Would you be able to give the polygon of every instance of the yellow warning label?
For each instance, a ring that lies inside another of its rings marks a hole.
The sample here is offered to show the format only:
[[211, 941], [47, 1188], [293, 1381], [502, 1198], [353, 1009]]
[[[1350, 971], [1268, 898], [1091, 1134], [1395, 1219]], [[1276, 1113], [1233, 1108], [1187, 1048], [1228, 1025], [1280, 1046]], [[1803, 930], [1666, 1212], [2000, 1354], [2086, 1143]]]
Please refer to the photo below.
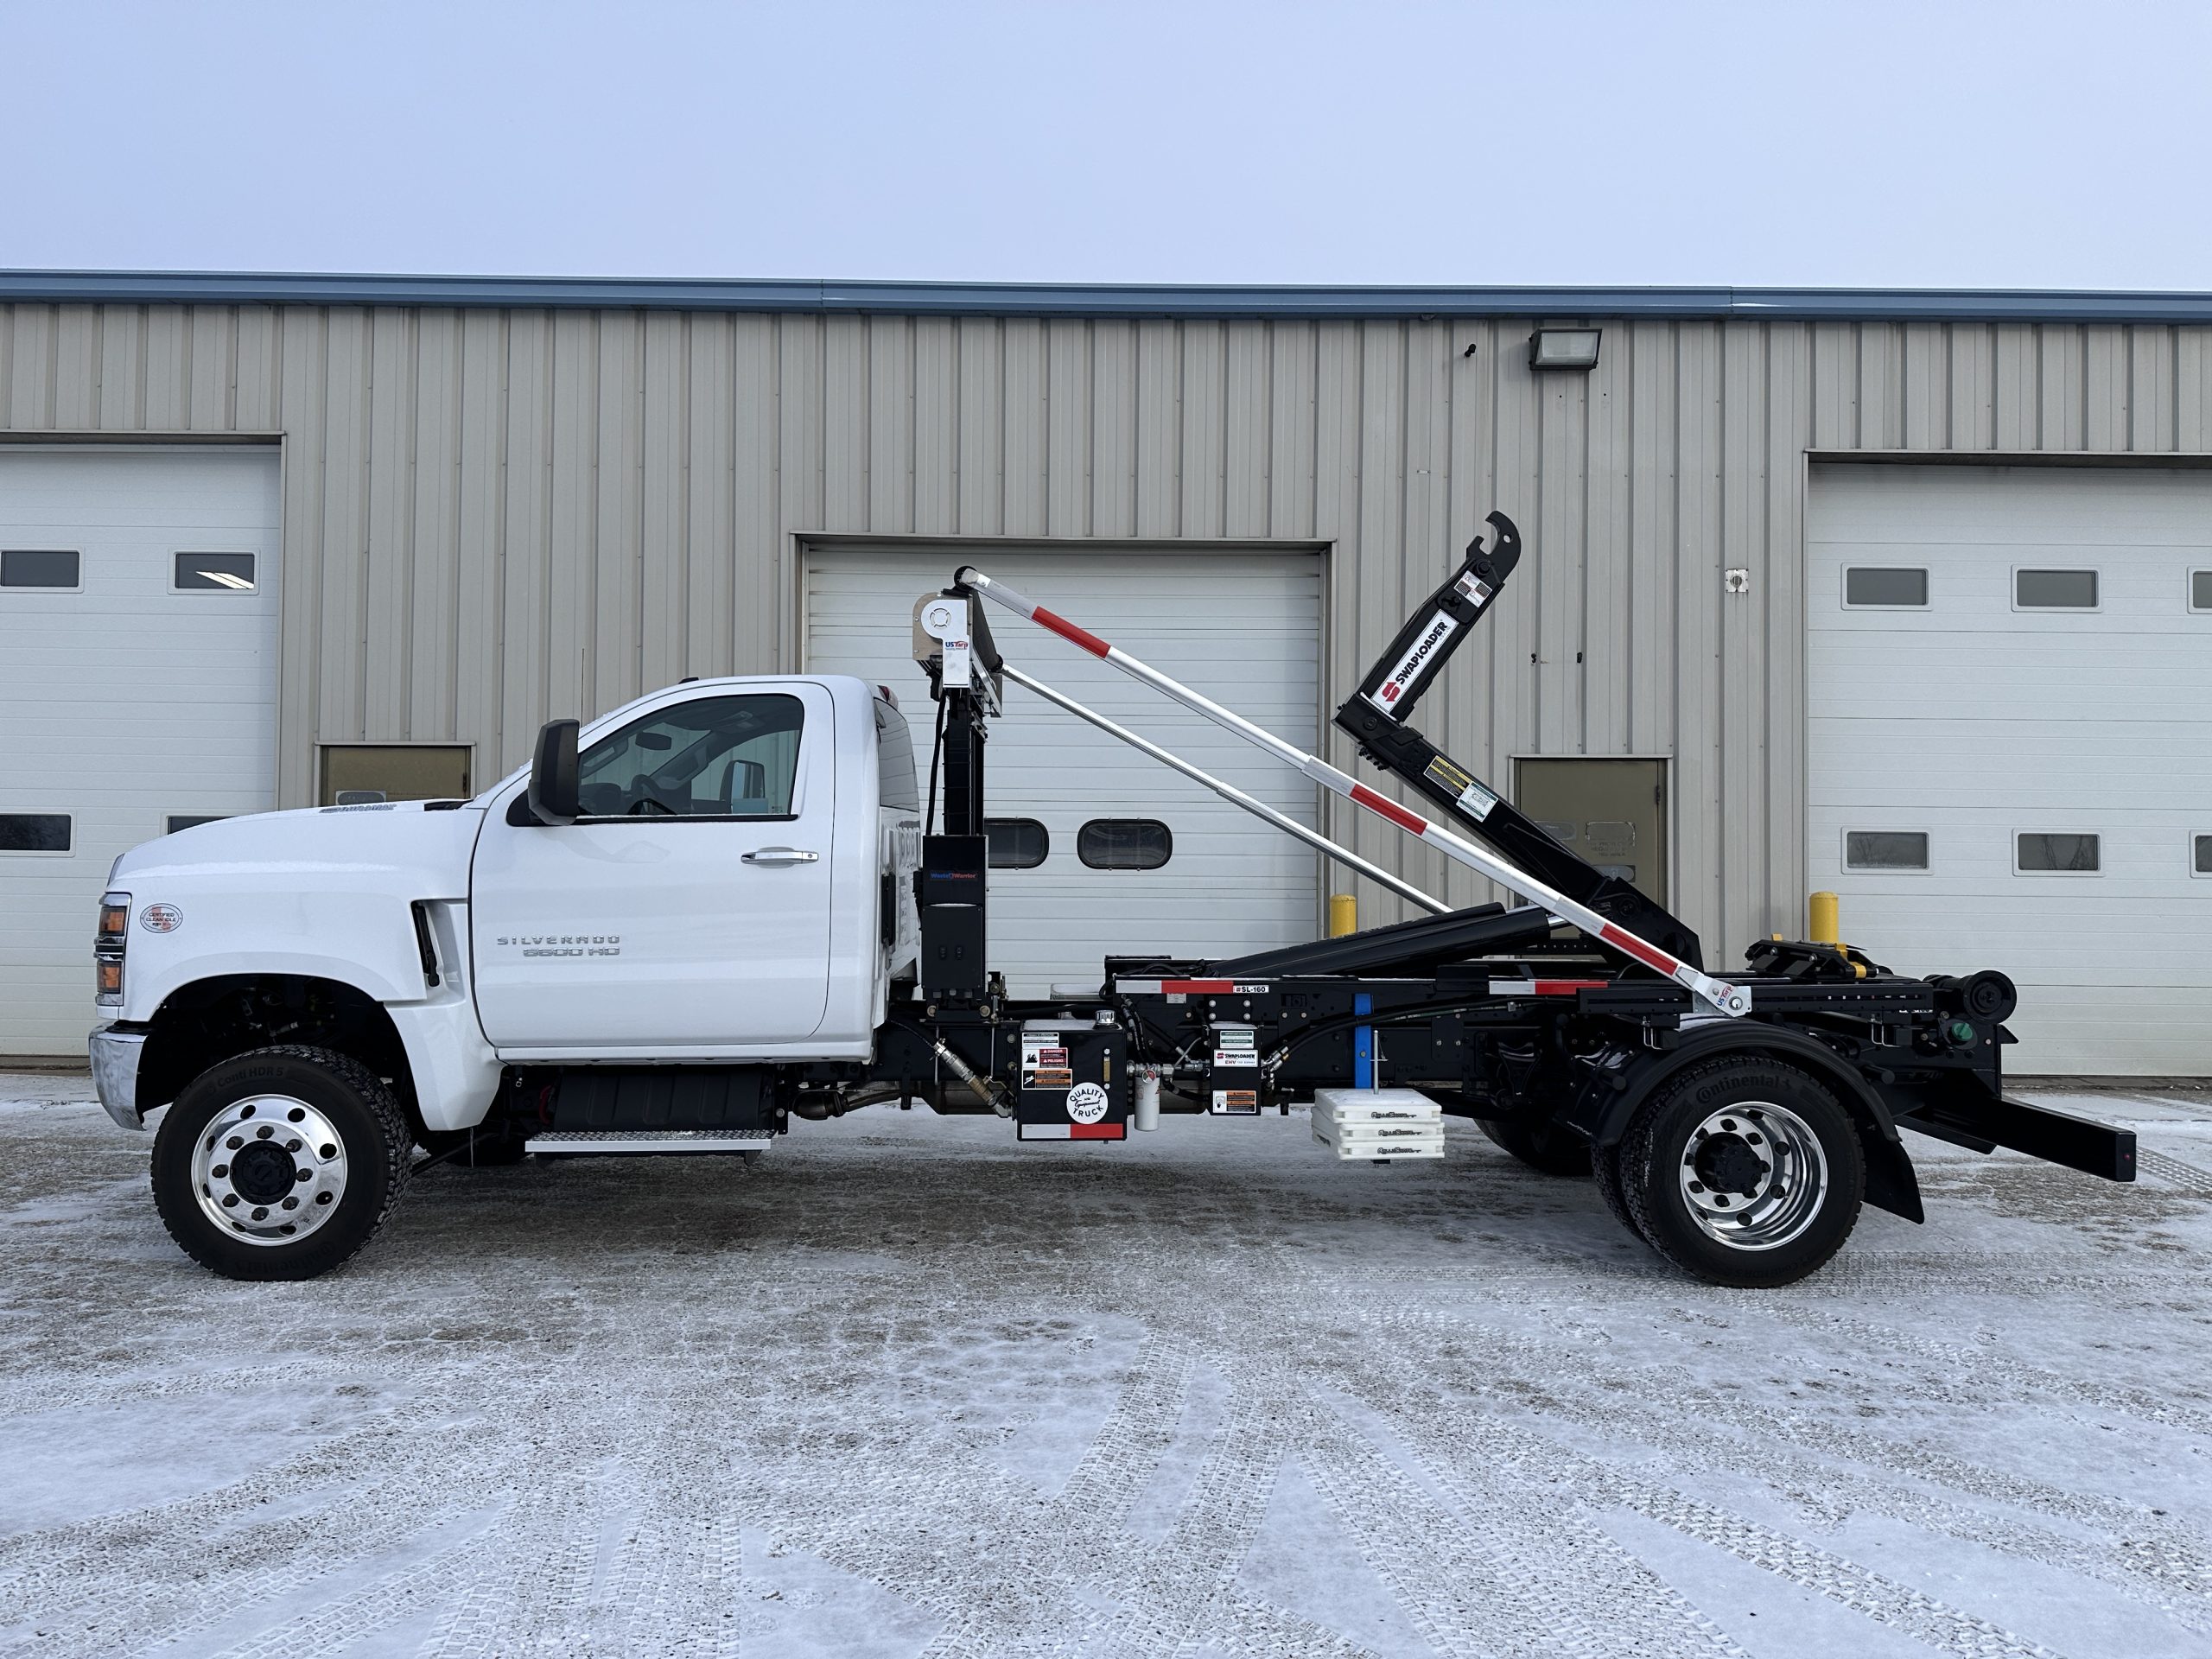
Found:
[[1433, 759], [1424, 771], [1424, 776], [1456, 794], [1467, 789], [1474, 781], [1471, 776], [1443, 756], [1440, 755]]

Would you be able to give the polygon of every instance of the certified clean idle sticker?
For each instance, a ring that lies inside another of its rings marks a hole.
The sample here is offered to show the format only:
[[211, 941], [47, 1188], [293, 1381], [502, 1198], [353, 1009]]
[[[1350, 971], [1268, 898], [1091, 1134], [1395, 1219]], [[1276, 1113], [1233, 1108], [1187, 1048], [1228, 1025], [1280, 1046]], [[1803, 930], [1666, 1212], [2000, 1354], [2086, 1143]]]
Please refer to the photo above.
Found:
[[1069, 1091], [1065, 1108], [1071, 1121], [1081, 1124], [1093, 1124], [1102, 1120], [1108, 1111], [1109, 1099], [1107, 1090], [1099, 1084], [1086, 1082], [1075, 1084]]
[[155, 903], [144, 906], [140, 912], [140, 925], [145, 930], [159, 933], [172, 932], [181, 926], [183, 918], [181, 910], [176, 906], [164, 903]]

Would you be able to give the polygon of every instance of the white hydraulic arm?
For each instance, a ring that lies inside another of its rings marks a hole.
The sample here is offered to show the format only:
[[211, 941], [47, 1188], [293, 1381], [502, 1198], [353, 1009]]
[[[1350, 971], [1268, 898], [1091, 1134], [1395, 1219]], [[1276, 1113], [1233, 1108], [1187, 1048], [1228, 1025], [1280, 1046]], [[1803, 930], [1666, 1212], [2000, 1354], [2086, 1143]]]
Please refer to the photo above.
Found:
[[1243, 738], [1318, 783], [1583, 931], [1586, 934], [1680, 984], [1722, 1014], [1737, 1017], [1751, 1011], [1749, 988], [1713, 977], [1548, 886], [1509, 861], [1381, 795], [1316, 755], [1306, 753], [971, 566], [957, 573], [955, 582], [1050, 631]]

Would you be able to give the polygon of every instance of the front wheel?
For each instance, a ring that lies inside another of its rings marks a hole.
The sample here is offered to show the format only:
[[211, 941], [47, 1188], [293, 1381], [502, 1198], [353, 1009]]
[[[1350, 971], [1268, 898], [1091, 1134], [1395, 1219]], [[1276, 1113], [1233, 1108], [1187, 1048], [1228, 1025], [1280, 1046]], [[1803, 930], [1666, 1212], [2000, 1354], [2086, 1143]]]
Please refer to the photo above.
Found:
[[358, 1061], [334, 1052], [298, 1045], [255, 1050], [212, 1066], [182, 1090], [161, 1124], [153, 1148], [151, 1181], [156, 1205], [168, 1230], [191, 1258], [219, 1274], [248, 1281], [310, 1279], [343, 1264], [365, 1245], [395, 1206], [407, 1181], [411, 1137], [390, 1089]]
[[1802, 1280], [1829, 1260], [1850, 1234], [1860, 1209], [1864, 1182], [1863, 1154], [1854, 1125], [1837, 1098], [1802, 1070], [1773, 1059], [1738, 1054], [1694, 1065], [1662, 1084], [1633, 1116], [1617, 1154], [1620, 1192], [1637, 1230], [1669, 1261], [1708, 1282], [1739, 1287], [1772, 1287]]

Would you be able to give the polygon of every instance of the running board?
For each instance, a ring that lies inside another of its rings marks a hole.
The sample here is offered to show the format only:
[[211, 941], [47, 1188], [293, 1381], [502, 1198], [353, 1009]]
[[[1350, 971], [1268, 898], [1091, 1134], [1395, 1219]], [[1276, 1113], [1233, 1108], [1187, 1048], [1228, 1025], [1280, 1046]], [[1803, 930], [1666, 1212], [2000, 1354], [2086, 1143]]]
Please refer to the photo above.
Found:
[[536, 1154], [735, 1154], [756, 1157], [773, 1138], [772, 1130], [664, 1130], [624, 1129], [599, 1131], [548, 1131], [533, 1135], [524, 1142], [526, 1151]]

